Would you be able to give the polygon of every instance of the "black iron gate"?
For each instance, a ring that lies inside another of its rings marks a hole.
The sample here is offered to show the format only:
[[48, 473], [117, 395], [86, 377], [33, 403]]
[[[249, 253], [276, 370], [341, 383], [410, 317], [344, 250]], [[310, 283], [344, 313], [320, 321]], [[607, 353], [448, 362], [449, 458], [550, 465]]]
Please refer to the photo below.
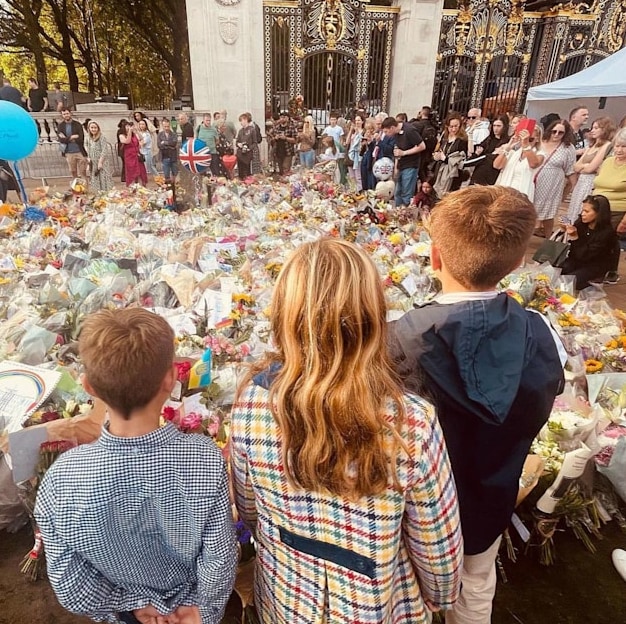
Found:
[[294, 0], [290, 1], [264, 0], [265, 67], [266, 115], [276, 115], [280, 109], [287, 109], [297, 96], [304, 97], [304, 107], [310, 111], [318, 125], [326, 124], [331, 110], [346, 115], [358, 101], [373, 113], [388, 107], [389, 96], [393, 37], [398, 7], [369, 6], [358, 0]]

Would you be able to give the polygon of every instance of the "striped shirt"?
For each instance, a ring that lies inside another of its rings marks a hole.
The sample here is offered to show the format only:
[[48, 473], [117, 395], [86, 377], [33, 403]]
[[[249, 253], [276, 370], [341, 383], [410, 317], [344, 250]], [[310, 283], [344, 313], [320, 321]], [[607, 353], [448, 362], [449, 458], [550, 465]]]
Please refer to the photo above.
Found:
[[218, 624], [232, 589], [237, 563], [236, 542], [229, 500], [226, 469], [221, 452], [209, 438], [185, 434], [168, 424], [141, 437], [123, 438], [112, 436], [105, 426], [98, 441], [65, 452], [46, 473], [38, 492], [35, 514], [44, 541], [49, 580], [61, 604], [70, 611], [86, 615], [96, 621], [116, 621], [116, 613], [130, 611], [150, 604], [165, 615], [182, 605], [199, 605], [203, 624]]
[[[244, 521], [255, 530], [258, 550], [255, 586], [255, 602], [262, 622], [269, 624], [341, 624], [408, 623], [417, 624], [430, 621], [423, 599], [443, 608], [451, 606], [458, 594], [463, 549], [455, 489], [441, 431], [432, 406], [417, 397], [406, 396], [406, 416], [401, 435], [410, 453], [398, 452], [397, 472], [403, 492], [396, 492], [392, 483], [379, 495], [361, 498], [355, 501], [328, 493], [306, 491], [292, 487], [286, 479], [282, 463], [280, 431], [269, 409], [267, 390], [251, 382], [233, 408], [231, 430], [231, 463], [237, 508]], [[391, 423], [395, 417], [390, 404], [386, 416]], [[387, 434], [386, 443], [391, 444], [391, 434]]]

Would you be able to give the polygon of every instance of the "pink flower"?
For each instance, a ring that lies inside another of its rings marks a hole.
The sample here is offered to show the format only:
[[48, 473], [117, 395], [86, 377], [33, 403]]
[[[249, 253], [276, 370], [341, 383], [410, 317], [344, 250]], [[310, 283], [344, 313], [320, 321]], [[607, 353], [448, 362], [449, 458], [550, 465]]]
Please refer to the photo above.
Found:
[[163, 416], [166, 421], [172, 422], [176, 419], [177, 415], [177, 410], [170, 406], [167, 406], [163, 408], [163, 413], [162, 411]]
[[207, 427], [207, 431], [208, 435], [214, 438], [216, 437], [219, 431], [220, 425], [219, 419], [214, 416], [209, 422]]
[[175, 362], [175, 366], [177, 370], [177, 379], [182, 383], [188, 382], [190, 374], [191, 363], [187, 361], [182, 362]]
[[240, 346], [240, 352], [242, 357], [246, 357], [250, 355], [251, 354], [251, 350], [250, 346], [246, 343], [242, 343]]
[[189, 412], [191, 413], [185, 415], [181, 420], [181, 429], [188, 431], [194, 430], [198, 428], [202, 423], [202, 416], [194, 412]]

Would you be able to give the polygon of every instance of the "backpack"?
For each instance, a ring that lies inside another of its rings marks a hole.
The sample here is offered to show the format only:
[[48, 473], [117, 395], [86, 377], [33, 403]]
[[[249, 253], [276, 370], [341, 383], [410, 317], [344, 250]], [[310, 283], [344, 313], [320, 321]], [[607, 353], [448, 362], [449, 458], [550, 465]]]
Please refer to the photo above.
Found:
[[437, 130], [433, 126], [429, 124], [424, 128], [422, 136], [424, 142], [426, 146], [426, 151], [431, 153], [435, 150], [437, 143]]
[[256, 122], [253, 122], [255, 127], [255, 131], [256, 141], [259, 145], [262, 141], [262, 134], [260, 128]]

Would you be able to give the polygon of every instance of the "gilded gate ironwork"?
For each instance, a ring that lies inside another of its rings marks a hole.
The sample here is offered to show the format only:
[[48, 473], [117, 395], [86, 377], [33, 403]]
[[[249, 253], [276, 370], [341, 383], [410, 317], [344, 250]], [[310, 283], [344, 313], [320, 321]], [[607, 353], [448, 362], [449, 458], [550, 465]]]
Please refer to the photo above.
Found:
[[287, 109], [297, 96], [303, 96], [306, 108], [311, 110], [317, 124], [326, 124], [330, 110], [346, 114], [357, 101], [364, 101], [372, 114], [388, 107], [389, 97], [393, 39], [398, 8], [368, 5], [360, 0], [264, 0], [264, 30], [266, 115], [275, 114], [281, 109]]
[[525, 11], [526, 5], [542, 7], [541, 0], [460, 0], [457, 9], [445, 9], [442, 20], [432, 105], [442, 117], [452, 110], [464, 113], [472, 106], [482, 107], [484, 114], [493, 115], [522, 109], [529, 87], [548, 82], [570, 75], [604, 58], [624, 46], [626, 35], [626, 21], [622, 18], [626, 11], [626, 0], [595, 0], [565, 3], [544, 11]]

